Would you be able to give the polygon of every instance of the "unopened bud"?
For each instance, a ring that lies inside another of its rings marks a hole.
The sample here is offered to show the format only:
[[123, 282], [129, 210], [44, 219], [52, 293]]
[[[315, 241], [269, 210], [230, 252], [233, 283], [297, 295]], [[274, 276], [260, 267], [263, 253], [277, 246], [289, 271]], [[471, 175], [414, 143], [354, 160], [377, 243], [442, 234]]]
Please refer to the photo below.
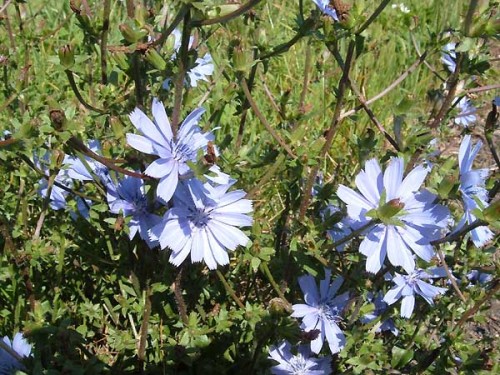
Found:
[[483, 216], [484, 220], [494, 227], [499, 227], [500, 225], [500, 200], [495, 200], [497, 201], [492, 202], [488, 207], [483, 210]]
[[400, 199], [399, 198], [395, 198], [383, 205], [378, 209], [378, 215], [381, 220], [388, 219], [392, 218], [404, 208], [404, 203], [400, 201]]
[[50, 110], [49, 115], [51, 122], [55, 130], [60, 131], [64, 130], [66, 119], [65, 112], [60, 109], [54, 109]]
[[277, 297], [272, 299], [269, 302], [269, 311], [271, 315], [276, 316], [288, 316], [289, 314], [289, 307], [286, 302], [281, 299]]
[[63, 151], [59, 150], [54, 150], [52, 154], [53, 158], [53, 160], [55, 160], [57, 169], [58, 168], [59, 170], [64, 161], [65, 155], [65, 154]]
[[59, 57], [61, 65], [66, 69], [71, 69], [73, 66], [75, 62], [74, 53], [72, 46], [68, 44], [60, 48], [58, 52]]
[[253, 62], [252, 55], [251, 51], [245, 49], [240, 45], [236, 45], [233, 50], [233, 66], [236, 71], [241, 72], [245, 72], [252, 66]]
[[147, 35], [147, 31], [138, 29], [134, 27], [129, 23], [125, 23], [120, 25], [119, 24], [119, 29], [122, 35], [128, 43], [136, 43]]
[[116, 52], [111, 53], [111, 57], [113, 61], [115, 61], [121, 70], [126, 71], [130, 68], [130, 64], [129, 64], [127, 55], [123, 52], [116, 51]]
[[161, 71], [165, 70], [166, 68], [166, 62], [161, 56], [154, 48], [151, 48], [146, 51], [145, 56], [146, 60], [150, 63], [157, 69]]

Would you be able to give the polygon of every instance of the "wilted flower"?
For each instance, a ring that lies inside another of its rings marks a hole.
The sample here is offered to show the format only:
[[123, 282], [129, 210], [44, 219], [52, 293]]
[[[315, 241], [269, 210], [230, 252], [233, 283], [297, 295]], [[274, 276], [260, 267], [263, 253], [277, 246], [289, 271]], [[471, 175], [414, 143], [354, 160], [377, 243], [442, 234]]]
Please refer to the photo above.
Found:
[[423, 281], [428, 279], [445, 277], [446, 273], [443, 267], [439, 267], [427, 270], [417, 269], [407, 275], [401, 275], [397, 273], [395, 277], [391, 280], [397, 285], [388, 291], [384, 297], [384, 301], [391, 306], [402, 297], [402, 301], [400, 313], [401, 317], [410, 318], [414, 309], [415, 301], [415, 293], [421, 296], [431, 305], [433, 305], [433, 300], [438, 294], [443, 294], [448, 290], [445, 288], [437, 287]]
[[[489, 173], [488, 169], [472, 169], [472, 164], [482, 145], [480, 140], [473, 148], [470, 135], [466, 135], [463, 140], [460, 147], [459, 152], [460, 185], [459, 189], [461, 193], [464, 205], [464, 214], [454, 231], [460, 230], [466, 224], [471, 224], [476, 220], [476, 216], [472, 212], [476, 209], [482, 209], [488, 205], [488, 193], [485, 187], [485, 181]], [[493, 232], [486, 226], [482, 226], [472, 230], [470, 233], [475, 246], [480, 247], [484, 246], [487, 242], [493, 238]]]
[[[31, 350], [31, 346], [26, 340], [23, 336], [23, 334], [18, 332], [15, 335], [13, 340], [11, 341], [8, 336], [3, 337], [3, 344], [10, 348], [20, 359], [30, 356]], [[0, 374], [10, 374], [17, 370], [21, 370], [25, 367], [19, 362], [18, 358], [16, 358], [10, 353], [6, 350], [0, 347]]]
[[299, 346], [297, 355], [291, 354], [291, 346], [288, 341], [284, 341], [278, 346], [272, 346], [269, 353], [269, 358], [278, 362], [279, 364], [271, 368], [271, 373], [275, 375], [326, 375], [331, 374], [332, 370], [330, 365], [331, 357], [329, 356], [318, 358], [311, 357], [311, 351], [309, 346], [303, 345]]
[[[351, 219], [348, 217], [343, 217], [341, 220], [334, 224], [331, 228], [327, 230], [327, 234], [331, 239], [334, 242], [341, 240], [347, 236], [352, 233], [351, 224]], [[325, 220], [332, 216], [341, 214], [340, 208], [333, 205], [328, 205], [322, 213], [323, 220]], [[339, 245], [336, 249], [337, 251], [342, 252], [346, 244], [346, 243]]]
[[460, 110], [459, 114], [454, 119], [455, 124], [460, 125], [466, 128], [477, 120], [476, 115], [477, 109], [473, 106], [471, 102], [467, 97], [462, 97], [457, 104], [457, 105]]
[[449, 71], [453, 73], [456, 69], [456, 54], [455, 50], [456, 46], [456, 43], [447, 43], [443, 49], [442, 54], [441, 60], [446, 66]]
[[129, 145], [141, 152], [158, 156], [159, 158], [152, 162], [145, 171], [147, 175], [160, 179], [157, 189], [156, 194], [165, 201], [169, 201], [177, 186], [180, 176], [184, 176], [190, 172], [189, 162], [196, 161], [199, 150], [205, 148], [209, 141], [213, 141], [213, 135], [209, 133], [202, 133], [198, 125], [198, 121], [205, 110], [202, 108], [198, 108], [189, 114], [182, 124], [174, 138], [170, 123], [163, 106], [155, 97], [152, 104], [152, 110], [154, 122], [149, 119], [140, 109], [136, 108], [129, 116], [132, 123], [143, 135], [127, 133], [127, 141]]
[[111, 182], [107, 186], [107, 198], [111, 213], [117, 214], [122, 213], [125, 217], [130, 216], [133, 218], [128, 222], [129, 232], [129, 238], [132, 239], [138, 231], [143, 240], [145, 240], [149, 247], [152, 248], [157, 245], [157, 241], [152, 241], [149, 237], [148, 231], [162, 219], [159, 216], [152, 213], [150, 207], [146, 194], [144, 183], [142, 179], [129, 176], [125, 176], [116, 184]]
[[[359, 320], [364, 324], [368, 324], [376, 319], [386, 311], [388, 307], [387, 303], [383, 300], [383, 296], [382, 292], [379, 292], [374, 295], [373, 293], [369, 292], [367, 296], [368, 301], [374, 304], [374, 310], [370, 313], [363, 315]], [[390, 330], [396, 337], [399, 333], [399, 331], [396, 327], [393, 320], [390, 318], [381, 322], [379, 327], [377, 328], [376, 333]]]
[[421, 258], [428, 262], [434, 255], [434, 250], [430, 242], [440, 237], [442, 229], [448, 224], [449, 209], [441, 205], [435, 204], [436, 196], [426, 190], [418, 191], [429, 170], [422, 166], [416, 166], [403, 180], [404, 164], [403, 158], [392, 158], [383, 175], [378, 161], [373, 159], [366, 162], [365, 167], [356, 177], [355, 183], [361, 194], [345, 186], [340, 185], [337, 192], [338, 197], [346, 203], [349, 217], [353, 220], [353, 229], [360, 228], [373, 220], [373, 225], [366, 230], [367, 233], [360, 246], [359, 251], [368, 257], [366, 265], [366, 271], [375, 273], [380, 270], [387, 255], [391, 264], [395, 266], [402, 266], [408, 274], [415, 269], [415, 262], [412, 251]]
[[313, 275], [306, 275], [299, 277], [299, 284], [304, 295], [305, 304], [296, 304], [292, 306], [293, 312], [291, 317], [302, 318], [301, 328], [307, 332], [318, 330], [319, 332], [317, 337], [311, 341], [311, 350], [315, 353], [320, 353], [325, 337], [333, 354], [338, 352], [345, 346], [345, 337], [338, 325], [342, 312], [346, 306], [349, 298], [349, 293], [347, 292], [335, 297], [344, 280], [341, 276], [337, 277], [330, 285], [331, 274], [331, 270], [325, 268], [325, 278], [320, 283], [319, 292], [318, 290]]
[[252, 218], [246, 214], [252, 212], [252, 204], [250, 200], [244, 198], [246, 194], [243, 190], [227, 191], [231, 185], [220, 185], [215, 187], [208, 183], [203, 184], [195, 179], [182, 182], [178, 187], [173, 198], [173, 207], [166, 212], [162, 222], [152, 228], [150, 232], [151, 239], [159, 241], [162, 249], [169, 247], [172, 251], [170, 258], [171, 263], [178, 266], [190, 255], [192, 263], [204, 261], [210, 269], [216, 269], [218, 265], [225, 265], [229, 263], [228, 250], [235, 250], [238, 245], [245, 246], [250, 239], [237, 227], [252, 226]]
[[337, 14], [335, 10], [331, 5], [331, 0], [312, 0], [323, 13], [329, 16], [335, 20], [335, 21], [339, 21]]

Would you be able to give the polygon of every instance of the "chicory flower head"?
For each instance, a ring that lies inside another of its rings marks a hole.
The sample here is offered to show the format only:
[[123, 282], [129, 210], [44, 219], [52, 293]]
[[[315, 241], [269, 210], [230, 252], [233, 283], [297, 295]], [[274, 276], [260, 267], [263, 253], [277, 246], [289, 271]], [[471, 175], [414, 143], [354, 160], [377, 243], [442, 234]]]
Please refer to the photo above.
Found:
[[433, 299], [440, 294], [444, 294], [447, 290], [446, 288], [436, 287], [424, 281], [428, 279], [445, 277], [446, 273], [443, 267], [438, 267], [433, 269], [429, 269], [425, 271], [421, 269], [417, 269], [407, 275], [401, 275], [397, 273], [395, 277], [392, 280], [396, 285], [385, 294], [384, 300], [387, 304], [391, 305], [398, 301], [402, 297], [402, 301], [400, 313], [401, 317], [410, 318], [414, 309], [415, 301], [415, 294], [422, 296], [430, 305], [433, 305]]
[[451, 43], [446, 44], [442, 51], [442, 53], [441, 60], [448, 70], [452, 73], [456, 70], [456, 54], [455, 50], [456, 46], [456, 43], [451, 42]]
[[331, 5], [331, 0], [312, 0], [317, 6], [325, 15], [330, 16], [333, 20], [338, 21], [339, 21], [337, 14], [335, 10]]
[[271, 367], [271, 373], [275, 375], [326, 375], [331, 374], [332, 370], [330, 365], [331, 357], [329, 356], [318, 358], [311, 357], [311, 351], [309, 346], [303, 345], [299, 346], [297, 355], [292, 354], [291, 350], [291, 346], [288, 341], [284, 341], [278, 346], [272, 346], [269, 353], [269, 359], [276, 360], [279, 364]]
[[218, 265], [224, 265], [229, 264], [228, 250], [235, 250], [238, 245], [245, 246], [250, 239], [237, 227], [252, 226], [252, 218], [247, 214], [252, 212], [252, 202], [244, 198], [246, 194], [243, 190], [227, 191], [231, 185], [220, 185], [215, 187], [208, 183], [203, 184], [194, 178], [180, 183], [173, 198], [173, 208], [167, 211], [162, 221], [151, 229], [150, 236], [152, 240], [158, 240], [162, 249], [169, 247], [172, 251], [169, 261], [178, 267], [190, 254], [192, 263], [204, 261], [210, 269], [216, 269]]
[[422, 166], [416, 166], [403, 180], [404, 164], [403, 158], [392, 158], [383, 174], [378, 162], [374, 159], [367, 161], [364, 169], [356, 177], [355, 181], [360, 193], [353, 190], [343, 185], [338, 186], [337, 196], [346, 203], [349, 217], [353, 220], [352, 225], [354, 229], [363, 227], [373, 220], [374, 224], [366, 230], [366, 234], [358, 250], [367, 257], [366, 270], [372, 273], [377, 273], [381, 268], [387, 255], [390, 263], [395, 266], [401, 266], [410, 274], [415, 268], [415, 261], [411, 251], [429, 263], [435, 252], [430, 242], [440, 237], [442, 229], [447, 225], [449, 213], [448, 208], [435, 203], [436, 196], [426, 190], [418, 191], [429, 170]]
[[[368, 301], [374, 304], [374, 310], [370, 313], [363, 315], [359, 320], [364, 324], [368, 324], [375, 320], [386, 311], [388, 307], [387, 303], [383, 299], [383, 295], [381, 291], [375, 294], [369, 292], [367, 296]], [[396, 336], [398, 336], [399, 332], [395, 325], [393, 320], [390, 318], [381, 322], [379, 326], [376, 330], [376, 332], [390, 331]]]
[[456, 115], [454, 120], [455, 124], [460, 125], [465, 128], [477, 121], [476, 115], [477, 109], [473, 106], [471, 102], [467, 97], [463, 97], [458, 101], [457, 105], [460, 111], [458, 115]]
[[[54, 180], [50, 194], [50, 207], [55, 210], [59, 210], [66, 207], [66, 199], [69, 192], [60, 186], [61, 185], [71, 189], [73, 185], [73, 181], [68, 174], [68, 170], [63, 167], [59, 171]], [[47, 150], [40, 158], [35, 153], [34, 158], [34, 164], [43, 171], [46, 176], [49, 177], [49, 168], [51, 153]], [[39, 185], [38, 194], [45, 199], [48, 193], [48, 181], [45, 177], [39, 180]], [[69, 157], [65, 156], [65, 161], [67, 161]]]
[[145, 172], [149, 176], [160, 179], [156, 192], [157, 196], [167, 202], [171, 199], [177, 186], [180, 176], [184, 176], [191, 172], [187, 162], [196, 161], [199, 150], [205, 148], [214, 138], [211, 133], [202, 133], [197, 123], [205, 110], [202, 108], [198, 108], [189, 114], [182, 124], [174, 138], [170, 123], [163, 106], [155, 97], [152, 104], [152, 110], [154, 122], [149, 119], [140, 109], [136, 108], [129, 116], [132, 123], [143, 135], [127, 133], [127, 143], [140, 152], [155, 155], [159, 157], [149, 165]]
[[[19, 332], [15, 334], [12, 342], [8, 336], [3, 337], [3, 344], [5, 345], [18, 355], [21, 359], [30, 356], [31, 352], [31, 346], [24, 337], [22, 333]], [[17, 370], [21, 370], [25, 368], [12, 354], [5, 350], [0, 347], [0, 374], [10, 374]]]
[[150, 207], [146, 194], [144, 182], [142, 179], [129, 176], [125, 176], [116, 184], [111, 182], [107, 186], [107, 198], [111, 213], [117, 214], [122, 213], [125, 217], [130, 216], [133, 218], [128, 222], [129, 232], [129, 238], [132, 240], [138, 231], [143, 240], [147, 243], [150, 248], [155, 247], [158, 243], [150, 239], [148, 231], [162, 219], [159, 216], [152, 213]]
[[344, 280], [341, 276], [337, 277], [330, 285], [331, 274], [331, 270], [325, 268], [325, 279], [320, 281], [319, 292], [313, 275], [306, 275], [299, 277], [299, 284], [304, 295], [305, 304], [296, 304], [292, 306], [293, 312], [291, 317], [302, 318], [301, 328], [307, 332], [318, 330], [319, 332], [316, 338], [311, 341], [311, 349], [315, 354], [321, 351], [325, 337], [329, 345], [330, 351], [334, 354], [340, 351], [345, 345], [345, 336], [337, 324], [341, 319], [341, 315], [347, 304], [349, 297], [348, 291], [335, 297]]
[[[485, 187], [485, 181], [489, 173], [488, 169], [472, 169], [472, 164], [482, 145], [482, 141], [478, 141], [474, 147], [472, 144], [470, 135], [466, 135], [460, 145], [459, 154], [460, 184], [459, 189], [461, 193], [464, 205], [464, 214], [457, 226], [456, 231], [460, 230], [465, 224], [470, 224], [476, 220], [476, 216], [471, 212], [476, 209], [484, 209], [488, 204], [488, 193]], [[470, 232], [473, 243], [478, 247], [484, 246], [487, 242], [493, 238], [494, 233], [486, 226], [482, 226], [474, 229]]]
[[[104, 185], [110, 181], [109, 172], [106, 166], [99, 162], [87, 156], [83, 157], [84, 163], [80, 158], [72, 156], [68, 156], [63, 163], [69, 165], [68, 172], [68, 176], [73, 179], [81, 181], [93, 181], [95, 175]], [[90, 140], [87, 147], [96, 154], [101, 154], [101, 146], [99, 140]]]

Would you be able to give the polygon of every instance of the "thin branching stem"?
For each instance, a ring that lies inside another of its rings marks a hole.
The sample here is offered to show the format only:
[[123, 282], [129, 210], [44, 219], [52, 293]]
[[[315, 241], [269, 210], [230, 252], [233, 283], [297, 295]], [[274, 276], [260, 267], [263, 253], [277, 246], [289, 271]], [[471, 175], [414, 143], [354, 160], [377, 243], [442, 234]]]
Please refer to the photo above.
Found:
[[360, 34], [374, 22], [379, 15], [391, 1], [392, 0], [383, 0], [373, 13], [357, 31], [356, 34]]
[[[349, 73], [353, 60], [355, 45], [355, 41], [351, 40], [349, 44], [342, 76], [339, 83], [338, 90], [337, 100], [331, 124], [326, 134], [325, 141], [317, 160], [322, 160], [331, 147], [335, 133], [340, 122], [340, 114], [343, 103], [346, 90], [348, 85]], [[320, 163], [318, 163], [312, 167], [305, 186], [302, 200], [299, 212], [299, 221], [302, 221], [308, 208], [311, 195], [311, 191], [319, 169]]]
[[100, 114], [105, 114], [109, 113], [104, 110], [95, 107], [91, 105], [84, 99], [79, 91], [79, 90], [74, 79], [73, 72], [70, 70], [65, 70], [65, 72], [69, 81], [71, 87], [73, 91], [77, 98], [84, 107], [92, 111], [94, 111]]
[[274, 289], [278, 295], [286, 305], [287, 310], [291, 310], [291, 305], [289, 301], [286, 298], [280, 287], [275, 280], [267, 264], [267, 262], [261, 262], [260, 267], [262, 271], [266, 276]]
[[459, 239], [464, 235], [474, 229], [481, 226], [485, 226], [489, 224], [488, 223], [482, 220], [478, 219], [476, 220], [470, 224], [465, 226], [459, 230], [455, 232], [453, 232], [446, 236], [440, 239], [435, 240], [430, 242], [431, 245], [435, 246], [444, 243], [450, 242], [450, 243]]
[[464, 313], [461, 318], [457, 323], [454, 328], [455, 329], [459, 328], [472, 316], [479, 310], [481, 306], [492, 298], [497, 294], [500, 289], [500, 280], [497, 278], [491, 282], [492, 287], [487, 291], [483, 298], [476, 302], [473, 307], [466, 311]]
[[294, 154], [290, 148], [281, 137], [271, 126], [267, 121], [267, 120], [260, 111], [252, 97], [250, 92], [245, 78], [241, 78], [241, 85], [244, 93], [251, 107], [266, 129], [271, 135], [280, 145], [287, 153], [291, 158], [296, 158], [295, 154]]
[[231, 287], [222, 273], [219, 269], [216, 269], [216, 273], [223, 285], [227, 292], [241, 309], [245, 309], [244, 305], [238, 297], [232, 287]]
[[437, 251], [437, 253], [441, 263], [442, 264], [451, 283], [453, 287], [457, 294], [464, 303], [466, 303], [467, 302], [464, 296], [460, 290], [454, 276], [452, 274], [446, 262], [445, 257], [441, 249], [438, 246]]
[[104, 0], [103, 5], [103, 23], [101, 35], [100, 47], [101, 53], [100, 57], [101, 63], [101, 83], [106, 85], [107, 81], [107, 44], [109, 28], [110, 2], [110, 0]]
[[140, 330], [140, 339], [138, 351], [138, 357], [140, 361], [145, 361], [145, 353], [147, 341], [148, 333], [148, 329], [149, 321], [151, 313], [151, 293], [152, 295], [151, 287], [149, 284], [149, 280], [147, 280], [148, 285], [145, 291], [145, 301], [143, 313], [143, 317]]
[[372, 220], [363, 225], [363, 226], [352, 232], [348, 235], [337, 241], [332, 244], [332, 248], [336, 248], [346, 243], [352, 239], [363, 233], [365, 230], [378, 223], [378, 221], [376, 220]]
[[189, 321], [187, 313], [187, 308], [182, 293], [181, 284], [183, 269], [182, 264], [178, 269], [177, 274], [174, 281], [171, 285], [171, 288], [173, 291], [179, 314], [184, 325], [188, 325]]

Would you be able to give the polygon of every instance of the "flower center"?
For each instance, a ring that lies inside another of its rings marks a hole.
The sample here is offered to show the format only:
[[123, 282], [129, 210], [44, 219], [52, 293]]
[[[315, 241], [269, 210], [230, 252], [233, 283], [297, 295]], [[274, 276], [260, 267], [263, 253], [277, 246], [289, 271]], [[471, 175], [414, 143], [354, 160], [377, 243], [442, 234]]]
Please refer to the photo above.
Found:
[[134, 208], [137, 215], [143, 215], [148, 213], [149, 212], [148, 207], [148, 203], [146, 197], [142, 196], [134, 198], [133, 203]]
[[305, 375], [308, 373], [307, 362], [305, 358], [300, 354], [298, 354], [298, 355], [291, 358], [289, 362], [290, 365], [292, 369], [292, 374], [297, 375]]
[[322, 302], [318, 307], [318, 312], [321, 317], [331, 322], [338, 323], [341, 319], [340, 315], [339, 317], [340, 312], [336, 306], [332, 306], [327, 302]]
[[195, 208], [197, 209], [191, 210], [191, 214], [187, 218], [192, 221], [195, 226], [201, 228], [205, 227], [210, 219], [209, 212], [207, 212], [203, 209], [199, 208]]

